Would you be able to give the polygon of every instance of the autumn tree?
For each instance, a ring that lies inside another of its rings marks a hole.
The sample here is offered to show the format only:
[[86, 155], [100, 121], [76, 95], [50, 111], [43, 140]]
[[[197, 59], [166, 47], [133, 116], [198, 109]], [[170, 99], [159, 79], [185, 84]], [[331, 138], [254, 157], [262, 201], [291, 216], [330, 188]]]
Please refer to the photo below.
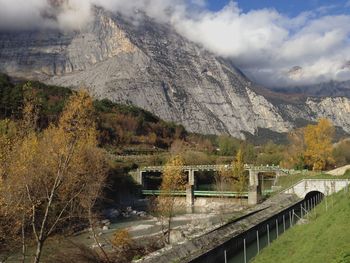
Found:
[[336, 144], [333, 151], [333, 155], [335, 160], [335, 164], [338, 166], [342, 166], [350, 163], [350, 140], [348, 139], [340, 141]]
[[215, 182], [215, 189], [220, 192], [231, 190], [233, 189], [232, 186], [232, 171], [225, 165], [221, 165], [216, 173], [214, 178]]
[[304, 139], [306, 147], [304, 155], [306, 164], [310, 167], [315, 171], [319, 171], [325, 169], [329, 164], [333, 163], [332, 151], [333, 149], [332, 145], [332, 141], [334, 134], [335, 129], [331, 122], [327, 119], [321, 118], [316, 125], [309, 125], [305, 128], [304, 133]]
[[[14, 250], [18, 249], [18, 246], [21, 242], [21, 236], [22, 220], [17, 216], [21, 211], [18, 205], [18, 201], [11, 189], [8, 188], [4, 181], [6, 180], [10, 164], [12, 148], [15, 141], [16, 126], [11, 120], [2, 120], [0, 123], [0, 261], [3, 262]], [[8, 191], [11, 195], [5, 195]]]
[[175, 191], [184, 190], [186, 185], [185, 175], [183, 169], [183, 162], [182, 158], [178, 155], [174, 156], [165, 165], [160, 189], [161, 193], [158, 199], [158, 205], [157, 209], [160, 217], [162, 221], [163, 231], [165, 235], [165, 242], [170, 244], [170, 238], [172, 218], [174, 217], [175, 213], [175, 204], [176, 198], [174, 194]]
[[232, 171], [234, 179], [235, 179], [235, 184], [237, 185], [237, 189], [242, 201], [242, 196], [244, 191], [246, 190], [247, 184], [247, 179], [245, 175], [244, 161], [243, 156], [243, 152], [241, 148], [240, 148], [237, 153], [232, 163], [232, 167], [233, 171]]
[[[81, 91], [72, 96], [66, 106], [57, 125], [51, 124], [43, 133], [38, 133], [34, 127], [36, 120], [36, 109], [30, 100], [24, 108], [21, 132], [17, 133], [16, 141], [9, 153], [11, 157], [9, 165], [0, 169], [5, 169], [5, 174], [2, 178], [2, 188], [0, 194], [1, 208], [11, 207], [18, 215], [22, 215], [22, 227], [29, 237], [34, 236], [36, 247], [34, 262], [40, 262], [43, 247], [48, 237], [63, 230], [67, 224], [91, 214], [93, 206], [101, 193], [106, 173], [106, 158], [104, 152], [97, 147], [97, 134], [95, 126], [92, 100], [86, 92]], [[1, 216], [6, 216], [6, 210]]]
[[305, 159], [304, 155], [305, 147], [304, 134], [304, 130], [303, 128], [299, 128], [290, 132], [288, 135], [288, 145], [285, 149], [283, 161], [282, 160], [281, 164], [283, 167], [291, 169], [291, 168], [298, 169], [303, 169], [305, 165]]
[[16, 139], [17, 130], [17, 126], [16, 123], [8, 119], [4, 119], [6, 120], [0, 120], [0, 178], [4, 178], [5, 175], [8, 167], [10, 155], [10, 153]]
[[32, 89], [30, 85], [24, 85], [24, 101], [22, 113], [22, 120], [18, 123], [6, 119], [0, 122], [0, 179], [1, 183], [0, 196], [0, 215], [1, 219], [0, 226], [0, 236], [2, 236], [2, 243], [4, 248], [8, 245], [15, 250], [17, 247], [17, 243], [22, 243], [23, 262], [25, 259], [26, 245], [25, 240], [26, 224], [29, 217], [30, 207], [26, 201], [27, 199], [26, 189], [23, 188], [22, 181], [14, 171], [14, 163], [20, 156], [24, 156], [23, 161], [20, 165], [19, 169], [25, 169], [24, 166], [32, 161], [32, 151], [27, 149], [34, 144], [38, 117], [38, 105]]

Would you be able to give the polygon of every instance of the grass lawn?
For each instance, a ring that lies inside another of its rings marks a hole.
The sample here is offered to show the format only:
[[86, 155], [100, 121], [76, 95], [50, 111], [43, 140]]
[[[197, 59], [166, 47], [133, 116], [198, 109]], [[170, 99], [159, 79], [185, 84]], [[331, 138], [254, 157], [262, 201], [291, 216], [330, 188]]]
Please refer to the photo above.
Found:
[[328, 210], [326, 213], [326, 204], [325, 199], [321, 204], [316, 207], [316, 213], [310, 219], [309, 223], [302, 225], [297, 225], [290, 229], [277, 240], [273, 242], [271, 246], [261, 251], [260, 255], [251, 262], [256, 263], [271, 263], [275, 262], [282, 263], [341, 263], [350, 262], [350, 192], [346, 193], [342, 191], [327, 198], [327, 204]]
[[343, 175], [348, 176], [350, 177], [350, 169], [348, 170], [347, 170], [345, 174]]

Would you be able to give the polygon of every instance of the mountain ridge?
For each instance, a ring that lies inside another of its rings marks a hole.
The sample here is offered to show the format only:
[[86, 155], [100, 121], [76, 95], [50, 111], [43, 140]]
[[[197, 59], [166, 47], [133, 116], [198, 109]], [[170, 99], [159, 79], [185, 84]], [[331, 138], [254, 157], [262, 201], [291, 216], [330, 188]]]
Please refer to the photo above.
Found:
[[13, 76], [38, 79], [46, 83], [76, 88], [84, 85], [94, 97], [101, 99], [108, 98], [115, 102], [133, 104], [143, 108], [166, 120], [183, 124], [189, 131], [210, 134], [228, 133], [239, 138], [244, 138], [246, 132], [253, 134], [260, 128], [284, 134], [295, 127], [297, 119], [303, 119], [311, 123], [321, 117], [331, 118], [335, 125], [342, 127], [346, 132], [350, 133], [350, 101], [346, 98], [310, 98], [300, 95], [282, 95], [255, 85], [229, 60], [218, 57], [181, 36], [169, 25], [160, 24], [147, 17], [135, 23], [119, 14], [113, 14], [98, 7], [95, 11], [95, 21], [79, 31], [67, 32], [52, 31], [0, 33], [0, 70]]

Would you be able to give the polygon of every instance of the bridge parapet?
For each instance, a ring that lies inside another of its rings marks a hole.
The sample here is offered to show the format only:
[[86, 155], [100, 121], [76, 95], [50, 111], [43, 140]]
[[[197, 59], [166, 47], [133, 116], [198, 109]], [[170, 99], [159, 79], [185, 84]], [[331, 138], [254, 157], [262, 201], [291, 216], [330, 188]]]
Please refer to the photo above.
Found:
[[[187, 165], [183, 166], [183, 170], [186, 171], [192, 170], [195, 171], [218, 171], [221, 169], [231, 169], [234, 167], [230, 164], [225, 164], [221, 165]], [[258, 166], [246, 164], [244, 166], [245, 170], [250, 170], [262, 172], [277, 171], [285, 171], [287, 170], [281, 168], [278, 166], [263, 166], [265, 165]], [[160, 172], [164, 171], [164, 166], [148, 166], [146, 167], [141, 167], [138, 171], [145, 172]]]

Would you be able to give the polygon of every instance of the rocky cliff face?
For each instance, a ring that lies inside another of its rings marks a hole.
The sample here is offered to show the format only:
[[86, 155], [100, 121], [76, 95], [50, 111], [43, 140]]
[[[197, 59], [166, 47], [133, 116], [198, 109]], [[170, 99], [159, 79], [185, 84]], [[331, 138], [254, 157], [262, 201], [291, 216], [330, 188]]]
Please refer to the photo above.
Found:
[[254, 134], [258, 128], [267, 128], [273, 131], [286, 132], [293, 127], [296, 119], [300, 118], [312, 121], [321, 116], [331, 117], [337, 125], [341, 125], [346, 131], [350, 132], [350, 101], [345, 98], [328, 98], [315, 101], [311, 99], [299, 105], [285, 103], [282, 105], [271, 102], [257, 91], [255, 86], [229, 61], [219, 58], [180, 36], [170, 26], [158, 24], [146, 17], [137, 24], [127, 20], [121, 16], [108, 13], [97, 8], [95, 21], [79, 31], [73, 32], [46, 31], [24, 32], [0, 32], [0, 70], [15, 76], [39, 79], [47, 83], [75, 87], [85, 86], [97, 98], [107, 98], [117, 102], [132, 103], [144, 108], [167, 120], [181, 123], [190, 131], [204, 133], [229, 133], [237, 137], [243, 137], [242, 131]]

